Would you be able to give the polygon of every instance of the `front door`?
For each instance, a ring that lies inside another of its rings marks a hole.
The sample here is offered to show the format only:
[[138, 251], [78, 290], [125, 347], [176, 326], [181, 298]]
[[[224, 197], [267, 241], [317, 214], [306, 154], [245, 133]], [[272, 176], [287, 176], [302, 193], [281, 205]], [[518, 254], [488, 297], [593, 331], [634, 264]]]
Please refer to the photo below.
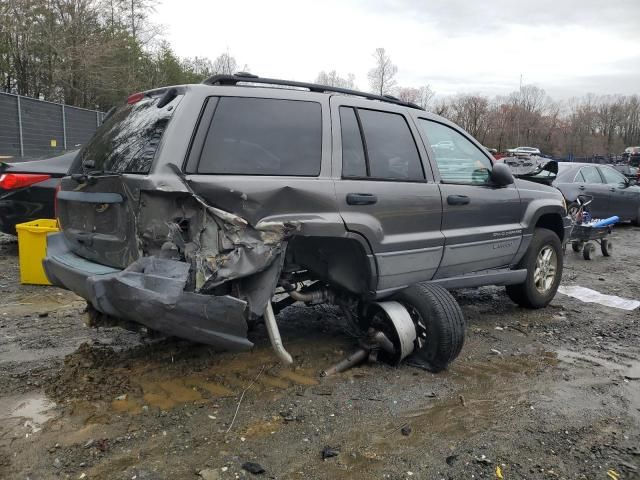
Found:
[[607, 210], [607, 216], [617, 215], [623, 220], [635, 220], [637, 211], [638, 199], [638, 189], [630, 186], [626, 177], [611, 167], [601, 166], [599, 168], [604, 179], [605, 183], [609, 190], [609, 204]]
[[440, 229], [442, 207], [440, 193], [429, 172], [425, 172], [426, 153], [418, 141], [418, 133], [403, 109], [389, 104], [384, 111], [371, 109], [371, 103], [348, 97], [331, 97], [333, 136], [333, 173], [339, 210], [348, 230], [365, 238], [373, 252], [378, 270], [377, 293], [381, 296], [403, 286], [432, 278], [441, 261], [444, 241]]
[[445, 237], [445, 251], [436, 278], [450, 277], [483, 270], [509, 266], [519, 248], [522, 238], [522, 208], [518, 191], [514, 184], [506, 187], [495, 187], [490, 180], [492, 164], [487, 154], [464, 133], [453, 126], [433, 119], [418, 117], [417, 122], [426, 145], [430, 151], [442, 195], [443, 208], [442, 231]]

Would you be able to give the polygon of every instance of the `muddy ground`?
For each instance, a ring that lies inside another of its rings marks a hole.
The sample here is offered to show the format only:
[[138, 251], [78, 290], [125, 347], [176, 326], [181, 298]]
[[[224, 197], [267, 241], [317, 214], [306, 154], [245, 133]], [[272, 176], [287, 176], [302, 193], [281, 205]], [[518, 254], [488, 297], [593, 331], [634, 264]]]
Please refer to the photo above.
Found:
[[[253, 461], [264, 468], [263, 478], [586, 479], [640, 479], [640, 314], [582, 302], [560, 294], [548, 308], [534, 312], [517, 308], [498, 287], [456, 292], [468, 321], [467, 340], [460, 356], [448, 371], [437, 375], [406, 366], [366, 365], [328, 379], [319, 379], [318, 372], [337, 361], [357, 345], [334, 308], [293, 306], [278, 315], [285, 343], [295, 358], [295, 369], [280, 367], [270, 349], [263, 327], [252, 334], [257, 346], [251, 353], [220, 354], [207, 347], [177, 340], [150, 339], [116, 328], [93, 329], [85, 326], [84, 301], [56, 287], [20, 286], [15, 238], [0, 236], [0, 479], [216, 479], [253, 478], [241, 465]], [[640, 229], [624, 225], [614, 232], [615, 256], [588, 261], [568, 250], [563, 284], [589, 287], [604, 293], [640, 299]], [[322, 451], [328, 446], [338, 455], [323, 460]]]

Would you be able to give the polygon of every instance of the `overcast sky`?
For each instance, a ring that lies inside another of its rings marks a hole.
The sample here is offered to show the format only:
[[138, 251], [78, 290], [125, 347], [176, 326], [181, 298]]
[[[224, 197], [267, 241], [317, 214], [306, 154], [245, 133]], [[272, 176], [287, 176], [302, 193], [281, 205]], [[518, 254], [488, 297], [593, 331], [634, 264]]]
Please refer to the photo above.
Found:
[[373, 65], [372, 52], [378, 47], [384, 47], [398, 68], [398, 85], [418, 87], [428, 83], [440, 95], [468, 92], [490, 94], [506, 94], [517, 89], [522, 74], [524, 83], [538, 85], [558, 99], [589, 93], [640, 93], [640, 0], [341, 0], [281, 0], [269, 1], [239, 0], [226, 2], [209, 0], [160, 0], [154, 19], [165, 26], [167, 38], [178, 55], [215, 57], [227, 50], [242, 64], [247, 64], [251, 72], [263, 76], [312, 81], [321, 70], [337, 70], [342, 76], [352, 72], [360, 89], [369, 89], [367, 72]]

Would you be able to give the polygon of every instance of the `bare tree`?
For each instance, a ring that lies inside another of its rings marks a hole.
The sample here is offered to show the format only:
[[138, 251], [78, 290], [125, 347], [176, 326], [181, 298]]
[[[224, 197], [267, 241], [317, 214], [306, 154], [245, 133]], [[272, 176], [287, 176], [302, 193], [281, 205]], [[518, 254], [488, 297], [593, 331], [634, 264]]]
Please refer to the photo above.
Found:
[[435, 92], [431, 89], [430, 85], [426, 85], [420, 88], [406, 87], [399, 87], [396, 92], [396, 96], [402, 101], [415, 104], [426, 110], [428, 109], [435, 94]]
[[238, 65], [236, 59], [232, 56], [231, 56], [228, 51], [218, 56], [213, 62], [211, 74], [223, 74], [230, 75], [238, 71]]
[[394, 78], [397, 73], [397, 66], [393, 64], [390, 57], [386, 52], [384, 48], [377, 48], [374, 53], [373, 56], [375, 60], [375, 67], [370, 70], [368, 74], [371, 90], [373, 92], [379, 95], [391, 94], [396, 84], [396, 82]]
[[323, 85], [331, 86], [335, 87], [351, 89], [356, 89], [355, 80], [355, 75], [351, 73], [347, 74], [346, 78], [340, 76], [335, 69], [329, 72], [321, 71], [314, 82]]

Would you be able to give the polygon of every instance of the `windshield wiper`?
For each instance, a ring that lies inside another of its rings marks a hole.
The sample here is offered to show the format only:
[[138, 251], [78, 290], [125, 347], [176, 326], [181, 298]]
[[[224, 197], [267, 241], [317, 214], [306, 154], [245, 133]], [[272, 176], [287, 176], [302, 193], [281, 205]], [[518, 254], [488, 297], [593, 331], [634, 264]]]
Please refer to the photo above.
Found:
[[120, 176], [123, 174], [119, 172], [100, 170], [94, 170], [84, 173], [76, 173], [71, 175], [71, 178], [78, 183], [83, 184], [94, 184], [98, 178], [114, 176]]

